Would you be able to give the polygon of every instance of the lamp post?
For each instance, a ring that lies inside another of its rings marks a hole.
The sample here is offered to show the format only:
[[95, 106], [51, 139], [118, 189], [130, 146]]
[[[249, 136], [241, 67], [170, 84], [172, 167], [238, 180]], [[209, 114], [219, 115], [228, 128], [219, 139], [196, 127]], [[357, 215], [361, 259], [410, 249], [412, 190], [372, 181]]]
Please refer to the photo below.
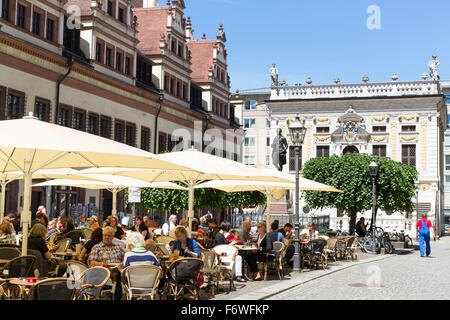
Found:
[[[416, 199], [416, 226], [419, 219], [419, 197], [418, 199], [420, 187], [420, 183], [419, 181], [415, 181], [415, 185]], [[418, 234], [416, 229], [416, 240], [418, 240]]]
[[372, 194], [373, 198], [372, 209], [372, 241], [373, 251], [375, 254], [377, 253], [376, 248], [376, 188], [375, 181], [378, 171], [378, 166], [375, 161], [371, 161], [373, 162], [369, 165], [369, 172], [372, 182]]
[[295, 199], [295, 244], [294, 263], [293, 272], [300, 272], [300, 245], [299, 210], [299, 158], [300, 148], [304, 141], [305, 135], [307, 130], [300, 120], [299, 116], [297, 115], [295, 122], [289, 125], [289, 135], [291, 142], [295, 149], [295, 174], [296, 178]]

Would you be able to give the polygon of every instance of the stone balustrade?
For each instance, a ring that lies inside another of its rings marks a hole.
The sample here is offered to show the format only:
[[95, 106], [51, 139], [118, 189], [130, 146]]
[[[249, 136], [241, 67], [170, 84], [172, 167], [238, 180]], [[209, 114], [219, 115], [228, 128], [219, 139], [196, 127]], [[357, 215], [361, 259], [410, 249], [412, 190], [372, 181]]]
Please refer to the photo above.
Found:
[[439, 94], [439, 83], [435, 81], [412, 81], [408, 82], [396, 82], [374, 83], [348, 84], [315, 85], [293, 86], [279, 86], [271, 88], [271, 100], [303, 99], [326, 98], [365, 97], [381, 96], [424, 95], [432, 95]]

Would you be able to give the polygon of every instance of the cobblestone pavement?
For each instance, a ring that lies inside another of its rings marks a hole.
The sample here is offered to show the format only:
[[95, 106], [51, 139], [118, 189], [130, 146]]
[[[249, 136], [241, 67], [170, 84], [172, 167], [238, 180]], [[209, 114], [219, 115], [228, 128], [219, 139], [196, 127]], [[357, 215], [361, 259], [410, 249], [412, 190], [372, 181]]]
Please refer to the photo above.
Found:
[[388, 259], [356, 265], [300, 285], [269, 298], [273, 300], [314, 300], [318, 299], [345, 300], [368, 299], [372, 300], [409, 299], [435, 300], [440, 299], [450, 299], [450, 275], [449, 271], [450, 261], [450, 237], [444, 237], [438, 242], [431, 242], [432, 252], [431, 257], [425, 258], [420, 257], [418, 251], [414, 251], [408, 254], [398, 255]]
[[[377, 260], [394, 258], [390, 255], [381, 255], [375, 256], [359, 252], [358, 255], [358, 261], [352, 262], [351, 260], [345, 261], [339, 261], [337, 265], [333, 263], [329, 263], [326, 270], [314, 270], [304, 269], [301, 274], [293, 274], [295, 273], [286, 274], [280, 282], [275, 273], [269, 276], [269, 281], [264, 281], [254, 282], [250, 281], [245, 283], [241, 283], [235, 282], [236, 290], [230, 291], [228, 282], [222, 282], [220, 286], [221, 290], [213, 299], [218, 300], [258, 300], [270, 296], [275, 293], [281, 292], [302, 283], [313, 280], [319, 277], [327, 276], [333, 272], [340, 272], [340, 270], [353, 266], [359, 263], [364, 263], [373, 259]], [[208, 293], [202, 290], [201, 299], [211, 299], [212, 297]]]

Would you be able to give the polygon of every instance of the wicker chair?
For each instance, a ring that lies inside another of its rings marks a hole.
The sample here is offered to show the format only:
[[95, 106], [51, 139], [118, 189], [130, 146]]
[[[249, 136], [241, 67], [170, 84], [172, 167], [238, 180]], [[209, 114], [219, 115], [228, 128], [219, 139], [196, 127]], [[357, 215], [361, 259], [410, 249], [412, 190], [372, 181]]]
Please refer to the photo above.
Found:
[[182, 258], [173, 262], [169, 267], [167, 273], [167, 281], [168, 295], [171, 296], [176, 300], [180, 297], [187, 297], [192, 298], [195, 300], [199, 300], [199, 293], [198, 288], [196, 282], [200, 271], [203, 266], [203, 260], [196, 258]]
[[81, 243], [81, 238], [83, 235], [83, 230], [79, 229], [77, 229], [71, 231], [65, 235], [64, 239], [69, 238], [71, 239], [71, 243], [70, 246], [73, 247], [76, 245]]
[[[287, 248], [284, 243], [276, 241], [277, 242], [273, 242], [273, 249], [272, 251], [267, 253], [267, 257], [266, 262], [264, 268], [264, 280], [266, 281], [267, 280], [267, 276], [270, 271], [276, 271], [280, 280], [282, 280], [284, 272], [284, 263], [286, 250]], [[274, 256], [274, 260], [269, 260], [269, 256], [272, 256], [270, 255]]]
[[211, 250], [217, 254], [218, 254], [220, 263], [221, 275], [221, 279], [228, 276], [230, 283], [230, 290], [234, 290], [235, 287], [233, 277], [233, 273], [236, 256], [238, 255], [238, 249], [231, 245], [217, 245]]
[[18, 249], [10, 247], [2, 247], [4, 248], [0, 248], [0, 259], [11, 260], [21, 255], [21, 253]]
[[166, 256], [171, 254], [171, 250], [169, 245], [168, 244], [158, 243], [156, 245], [158, 250], [164, 255], [166, 255]]
[[107, 268], [99, 267], [93, 267], [84, 271], [80, 276], [80, 286], [81, 290], [78, 294], [78, 300], [92, 300], [99, 299], [101, 295], [103, 288], [109, 279], [110, 279], [111, 273]]
[[324, 249], [327, 243], [327, 241], [322, 239], [317, 239], [315, 240], [311, 240], [309, 244], [309, 249], [310, 250], [305, 253], [305, 261], [308, 262], [310, 269], [312, 269], [321, 265], [323, 269], [325, 269], [327, 265], [327, 257], [325, 253], [324, 255]]
[[83, 263], [75, 260], [69, 260], [71, 261], [66, 261], [67, 268], [66, 272], [71, 279], [78, 280], [80, 279], [84, 271], [85, 271], [90, 268], [89, 267]]
[[56, 248], [55, 252], [60, 253], [66, 253], [69, 248], [72, 242], [71, 238], [65, 238], [60, 240], [55, 244], [56, 246]]
[[83, 230], [83, 238], [87, 240], [90, 240], [91, 238], [92, 232], [93, 234], [94, 229], [88, 228], [87, 228]]
[[359, 240], [358, 237], [354, 236], [356, 237], [352, 237], [347, 240], [346, 249], [345, 247], [344, 256], [347, 261], [350, 256], [352, 260], [353, 261], [358, 259], [357, 252]]
[[345, 236], [340, 236], [336, 238], [338, 239], [336, 249], [337, 247], [337, 258], [340, 259], [345, 259], [346, 250], [347, 246], [347, 243], [350, 238], [351, 237]]
[[28, 292], [25, 297], [26, 300], [73, 300], [76, 294], [76, 283], [72, 279], [66, 278], [50, 278], [52, 279], [47, 279], [33, 285]]
[[126, 288], [126, 292], [125, 292], [127, 300], [131, 300], [136, 297], [139, 300], [143, 300], [149, 298], [153, 300], [159, 285], [160, 279], [162, 275], [162, 271], [161, 267], [157, 267], [153, 265], [136, 265], [125, 268], [122, 272], [122, 279]]
[[173, 237], [161, 235], [159, 237], [158, 235], [155, 239], [156, 242], [159, 243], [171, 245], [175, 240]]
[[211, 294], [214, 298], [215, 294], [215, 289], [219, 290], [219, 283], [220, 271], [221, 271], [219, 263], [219, 259], [218, 254], [211, 250], [205, 249], [199, 249], [202, 255], [203, 263], [204, 263], [201, 272], [203, 275], [208, 277], [208, 285], [211, 289]]
[[337, 263], [338, 254], [337, 250], [338, 240], [337, 238], [330, 238], [327, 240], [327, 244], [325, 248], [324, 249], [324, 253], [326, 256], [328, 261], [331, 259], [333, 259], [336, 265]]
[[55, 232], [53, 233], [46, 239], [48, 243], [52, 243], [53, 242], [54, 244], [58, 235], [58, 232]]
[[34, 256], [30, 255], [25, 256], [20, 256], [11, 260], [3, 266], [0, 270], [0, 277], [7, 278], [34, 277], [34, 267], [36, 259]]

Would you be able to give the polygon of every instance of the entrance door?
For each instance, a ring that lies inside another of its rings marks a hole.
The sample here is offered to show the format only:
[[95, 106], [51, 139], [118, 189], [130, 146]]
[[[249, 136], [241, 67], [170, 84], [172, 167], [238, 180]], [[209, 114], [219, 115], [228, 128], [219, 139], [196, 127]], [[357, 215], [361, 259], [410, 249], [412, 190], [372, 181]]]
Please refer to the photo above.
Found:
[[112, 194], [110, 191], [104, 190], [103, 191], [103, 217], [105, 217], [105, 218], [111, 215], [112, 213]]
[[343, 155], [350, 154], [359, 154], [359, 151], [357, 147], [353, 146], [347, 146], [343, 151]]

